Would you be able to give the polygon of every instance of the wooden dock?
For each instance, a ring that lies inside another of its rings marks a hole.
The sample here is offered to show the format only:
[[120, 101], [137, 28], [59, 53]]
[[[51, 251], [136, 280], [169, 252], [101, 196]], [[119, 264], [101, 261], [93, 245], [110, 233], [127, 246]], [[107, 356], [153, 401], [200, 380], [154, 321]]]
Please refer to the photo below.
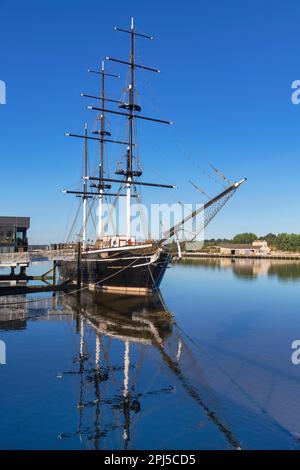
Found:
[[47, 250], [31, 250], [27, 252], [1, 253], [0, 254], [0, 267], [6, 267], [28, 265], [33, 262], [43, 261], [74, 260], [76, 255], [75, 249], [67, 249]]
[[[60, 283], [56, 282], [57, 278], [56, 273], [57, 261], [62, 260], [74, 260], [76, 257], [76, 251], [73, 249], [59, 249], [57, 250], [32, 250], [27, 252], [5, 253], [0, 253], [0, 267], [5, 269], [4, 274], [0, 274], [0, 295], [17, 294], [21, 294], [25, 293], [54, 291], [66, 289], [68, 282]], [[48, 261], [53, 263], [52, 268], [40, 275], [28, 275], [26, 271], [30, 264], [40, 261]], [[42, 284], [27, 284], [31, 281], [38, 281]], [[16, 269], [20, 270], [16, 273]]]

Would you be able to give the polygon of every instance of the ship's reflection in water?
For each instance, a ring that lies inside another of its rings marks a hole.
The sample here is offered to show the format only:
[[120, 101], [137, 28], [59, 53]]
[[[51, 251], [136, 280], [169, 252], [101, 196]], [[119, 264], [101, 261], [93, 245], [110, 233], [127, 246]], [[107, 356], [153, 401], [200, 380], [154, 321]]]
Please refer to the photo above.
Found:
[[[95, 449], [101, 448], [101, 442], [107, 437], [109, 433], [121, 431], [122, 448], [127, 449], [131, 438], [131, 426], [135, 415], [141, 412], [143, 397], [149, 395], [156, 396], [159, 401], [159, 394], [167, 394], [172, 392], [172, 386], [141, 392], [138, 386], [138, 375], [142, 365], [142, 354], [137, 363], [131, 361], [131, 349], [133, 345], [163, 348], [165, 339], [172, 334], [172, 316], [167, 310], [160, 294], [147, 297], [133, 297], [105, 294], [94, 294], [85, 291], [77, 295], [67, 297], [65, 301], [72, 309], [76, 316], [76, 329], [80, 337], [79, 353], [77, 363], [77, 369], [70, 371], [72, 375], [76, 373], [80, 376], [80, 388], [78, 404], [79, 420], [77, 433], [81, 441], [85, 438], [93, 443]], [[116, 363], [111, 363], [110, 352], [112, 340], [117, 340], [121, 345], [121, 356]], [[89, 408], [93, 409], [94, 415], [92, 422], [85, 423], [85, 411]], [[86, 383], [93, 384], [92, 396], [86, 397], [84, 391]], [[69, 434], [61, 434], [59, 438], [67, 438]], [[93, 338], [91, 342], [91, 332]]]
[[[250, 287], [254, 285], [244, 276], [236, 278], [237, 264], [231, 270], [223, 269], [216, 277], [215, 266], [176, 266], [170, 273], [165, 287], [172, 313], [159, 293], [148, 298], [94, 293], [84, 290], [81, 294], [63, 295], [35, 301], [31, 297], [0, 298], [0, 338], [7, 343], [7, 365], [0, 367], [1, 401], [0, 448], [99, 449], [180, 449], [299, 448], [298, 401], [300, 386], [296, 370], [290, 361], [290, 339], [286, 343], [287, 352], [280, 349], [280, 341], [295, 328], [295, 315], [286, 313], [285, 333], [284, 327], [277, 328], [274, 319], [280, 324], [274, 302], [268, 305], [269, 286], [260, 287], [250, 301]], [[272, 318], [273, 339], [263, 331], [260, 315], [255, 309], [264, 303], [264, 322]], [[246, 315], [243, 310], [244, 298], [248, 298]], [[293, 297], [290, 289], [282, 298]], [[185, 283], [177, 283], [178, 278], [185, 279]], [[274, 279], [269, 271], [268, 278]]]
[[[63, 442], [62, 448], [114, 448], [123, 449], [139, 447], [168, 447], [169, 433], [176, 439], [171, 446], [181, 448], [182, 437], [193, 432], [201, 431], [204, 426], [211, 426], [208, 436], [221, 434], [222, 440], [228, 448], [239, 448], [240, 444], [218, 411], [195, 359], [181, 337], [173, 316], [168, 310], [160, 293], [150, 296], [131, 297], [83, 291], [79, 294], [59, 296], [46, 301], [28, 299], [31, 303], [25, 304], [26, 297], [7, 297], [2, 312], [1, 331], [24, 330], [30, 321], [43, 322], [47, 321], [69, 323], [77, 351], [71, 360], [71, 369], [57, 372], [56, 378], [71, 381], [77, 398], [73, 404], [72, 420], [74, 428], [62, 429], [57, 436], [57, 444], [49, 443], [48, 447], [61, 448], [59, 442]], [[179, 386], [193, 403], [192, 410], [183, 402]], [[192, 429], [188, 417], [196, 411], [201, 411]], [[194, 447], [196, 441], [186, 442], [183, 447]], [[29, 447], [39, 447], [39, 442], [32, 442]], [[55, 397], [47, 396], [42, 399], [55, 401]], [[154, 433], [148, 443], [145, 437]], [[41, 417], [34, 415], [37, 423]], [[187, 367], [184, 371], [184, 355]], [[65, 408], [62, 413], [71, 412]], [[172, 409], [174, 398], [176, 407]], [[22, 423], [25, 428], [30, 423]], [[153, 446], [153, 437], [157, 442]], [[13, 447], [19, 447], [16, 441]], [[155, 424], [150, 416], [154, 416]], [[26, 379], [31, 382], [31, 376]]]
[[[66, 301], [77, 314], [77, 330], [80, 335], [80, 343], [77, 373], [80, 375], [80, 396], [78, 405], [80, 418], [78, 434], [83, 439], [84, 408], [95, 407], [94, 426], [84, 429], [89, 440], [93, 440], [95, 448], [99, 448], [99, 439], [105, 437], [109, 431], [122, 428], [123, 448], [127, 449], [132, 436], [131, 428], [134, 416], [141, 412], [143, 399], [150, 396], [159, 403], [160, 396], [174, 393], [176, 386], [180, 385], [190, 398], [201, 411], [206, 419], [222, 433], [229, 446], [240, 448], [238, 440], [218, 415], [209, 397], [205, 397], [190, 379], [190, 372], [182, 369], [182, 355], [185, 355], [196, 365], [181, 337], [175, 329], [173, 316], [168, 310], [160, 293], [147, 297], [129, 297], [106, 294], [98, 295], [84, 292], [78, 297], [67, 297]], [[156, 350], [160, 359], [176, 380], [176, 385], [166, 384], [157, 388], [149, 384], [145, 389], [138, 386], [139, 375], [141, 371], [144, 351], [140, 347], [150, 346]], [[112, 367], [109, 361], [109, 349], [111, 340], [117, 340], [121, 342], [122, 363]], [[108, 405], [114, 413], [119, 412], [120, 416], [112, 418], [107, 422], [101, 419], [101, 405]], [[94, 383], [94, 397], [87, 402], [83, 395], [84, 381]], [[95, 345], [87, 346], [85, 338], [90, 336], [91, 330], [94, 334]], [[138, 346], [138, 360], [131, 361], [131, 348]], [[101, 387], [106, 381], [110, 399], [103, 395]], [[120, 380], [114, 383], [113, 376], [118, 375]], [[109, 339], [105, 349], [103, 342], [104, 338]], [[162, 412], [160, 419], [163, 425], [164, 416]], [[198, 380], [203, 387], [201, 375]], [[120, 424], [116, 426], [116, 418]], [[67, 437], [66, 433], [59, 437]]]
[[210, 269], [230, 269], [236, 277], [244, 278], [248, 278], [249, 280], [253, 280], [261, 276], [272, 276], [277, 278], [282, 281], [300, 280], [300, 261], [294, 260], [271, 259], [245, 258], [191, 258], [189, 259], [184, 259], [180, 261], [180, 265], [193, 266], [201, 266]]

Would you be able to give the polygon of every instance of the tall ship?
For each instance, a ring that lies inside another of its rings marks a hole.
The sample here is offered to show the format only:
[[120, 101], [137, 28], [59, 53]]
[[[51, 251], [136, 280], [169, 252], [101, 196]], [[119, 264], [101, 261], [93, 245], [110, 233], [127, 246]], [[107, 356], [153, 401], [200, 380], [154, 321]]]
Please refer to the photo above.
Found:
[[[176, 224], [170, 227], [155, 239], [152, 237], [142, 240], [134, 235], [132, 229], [132, 200], [140, 197], [138, 191], [141, 187], [174, 189], [175, 185], [141, 181], [142, 174], [136, 138], [136, 124], [141, 120], [171, 126], [173, 122], [144, 115], [137, 96], [136, 81], [136, 70], [159, 73], [157, 69], [137, 63], [135, 56], [135, 43], [138, 37], [152, 41], [153, 37], [136, 31], [132, 17], [130, 29], [115, 27], [113, 29], [130, 37], [130, 55], [129, 60], [105, 57], [106, 60], [129, 68], [129, 81], [120, 100], [106, 96], [106, 79], [121, 78], [107, 69], [103, 60], [101, 70], [89, 70], [89, 72], [98, 74], [101, 79], [101, 91], [100, 96], [82, 93], [82, 97], [98, 101], [98, 105], [87, 106], [88, 110], [96, 111], [100, 126], [89, 135], [87, 123], [82, 134], [66, 133], [67, 136], [84, 139], [84, 163], [83, 186], [80, 191], [64, 190], [65, 193], [74, 195], [82, 199], [82, 231], [76, 259], [70, 259], [59, 262], [60, 278], [76, 282], [80, 277], [80, 284], [110, 292], [124, 292], [130, 294], [147, 294], [158, 289], [171, 260], [168, 241], [175, 239], [180, 252], [178, 235], [185, 223], [197, 217], [200, 212], [204, 213], [203, 228], [219, 210], [245, 179], [231, 184], [215, 197], [196, 210], [190, 213]], [[125, 233], [106, 234], [104, 217], [104, 203], [110, 198], [114, 198], [113, 206], [123, 197], [126, 201], [124, 210], [126, 223]], [[112, 144], [119, 145], [124, 149], [122, 161], [115, 171], [115, 177], [109, 177], [108, 169], [109, 165], [105, 165], [106, 146]], [[107, 126], [107, 115], [120, 116], [126, 120], [126, 136], [124, 140], [115, 140]], [[97, 204], [97, 240], [93, 243], [89, 242], [87, 236], [87, 226], [89, 214], [88, 203], [90, 199]], [[91, 139], [99, 144], [99, 173], [91, 176], [88, 170], [88, 143]]]

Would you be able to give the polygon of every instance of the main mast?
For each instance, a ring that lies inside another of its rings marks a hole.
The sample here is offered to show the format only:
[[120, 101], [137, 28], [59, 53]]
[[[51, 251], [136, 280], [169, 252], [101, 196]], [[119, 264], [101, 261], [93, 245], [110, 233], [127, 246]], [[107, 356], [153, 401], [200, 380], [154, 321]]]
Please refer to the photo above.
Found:
[[[136, 32], [134, 28], [134, 19], [131, 17], [131, 25], [129, 30], [117, 27], [113, 27], [115, 31], [119, 31], [130, 35], [130, 56], [129, 61], [119, 59], [106, 56], [104, 59], [129, 66], [130, 76], [130, 82], [128, 86], [128, 100], [127, 102], [108, 99], [102, 94], [101, 107], [92, 106], [88, 106], [88, 109], [102, 112], [102, 117], [101, 124], [103, 124], [104, 118], [104, 112], [126, 117], [128, 121], [128, 128], [129, 134], [126, 151], [126, 163], [125, 168], [118, 169], [115, 173], [124, 176], [124, 180], [105, 177], [103, 173], [103, 162], [100, 166], [100, 172], [99, 177], [89, 176], [89, 181], [99, 181], [99, 217], [101, 210], [101, 198], [102, 200], [101, 190], [106, 188], [103, 182], [115, 183], [119, 183], [126, 188], [126, 238], [129, 243], [131, 236], [131, 197], [135, 197], [131, 191], [131, 186], [140, 185], [169, 188], [174, 188], [174, 185], [168, 185], [136, 181], [135, 177], [140, 177], [143, 172], [139, 169], [134, 167], [133, 163], [134, 159], [133, 151], [136, 147], [136, 142], [134, 142], [134, 128], [135, 118], [153, 122], [167, 124], [174, 124], [170, 121], [140, 115], [141, 107], [135, 103], [135, 69], [137, 68], [157, 73], [161, 70], [135, 63], [135, 36], [153, 40], [153, 36], [150, 36]], [[110, 109], [106, 109], [105, 105], [107, 101], [118, 104], [120, 111]], [[100, 135], [100, 140], [104, 138], [104, 142], [112, 142], [122, 144], [125, 142], [108, 140], [103, 137], [108, 134], [104, 131], [104, 135]], [[96, 98], [95, 96], [85, 94], [81, 95], [91, 98]], [[101, 155], [103, 155], [103, 142], [101, 142]], [[108, 75], [102, 70], [102, 80], [104, 75]]]
[[101, 102], [103, 110], [101, 116], [101, 127], [100, 132], [101, 136], [100, 147], [100, 158], [99, 173], [100, 183], [99, 192], [98, 213], [98, 238], [101, 238], [103, 234], [103, 224], [102, 220], [103, 214], [103, 188], [104, 166], [104, 146], [105, 124], [105, 82], [104, 61], [102, 61], [101, 74]]
[[126, 236], [127, 240], [130, 240], [131, 234], [131, 200], [130, 202], [131, 194], [132, 168], [133, 152], [133, 132], [134, 116], [133, 114], [135, 97], [134, 80], [134, 20], [135, 19], [131, 18], [130, 47], [130, 73], [129, 96], [129, 118], [128, 116], [129, 124], [129, 147], [127, 150], [127, 170], [126, 179], [127, 183], [126, 196]]
[[84, 143], [84, 168], [83, 197], [82, 195], [83, 201], [83, 228], [82, 237], [83, 249], [86, 249], [87, 239], [87, 181], [86, 177], [88, 176], [88, 151], [87, 134], [88, 130], [87, 123], [85, 123], [84, 128], [84, 138], [85, 136]]

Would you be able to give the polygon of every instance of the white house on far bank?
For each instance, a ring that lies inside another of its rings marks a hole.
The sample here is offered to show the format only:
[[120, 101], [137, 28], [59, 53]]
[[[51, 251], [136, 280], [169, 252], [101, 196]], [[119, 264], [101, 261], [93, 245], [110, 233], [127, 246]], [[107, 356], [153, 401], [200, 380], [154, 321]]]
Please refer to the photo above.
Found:
[[237, 255], [245, 256], [258, 255], [266, 255], [270, 254], [271, 250], [268, 246], [267, 241], [263, 240], [256, 240], [251, 244], [235, 244], [233, 243], [225, 244], [215, 247], [219, 249], [220, 254], [232, 256]]

